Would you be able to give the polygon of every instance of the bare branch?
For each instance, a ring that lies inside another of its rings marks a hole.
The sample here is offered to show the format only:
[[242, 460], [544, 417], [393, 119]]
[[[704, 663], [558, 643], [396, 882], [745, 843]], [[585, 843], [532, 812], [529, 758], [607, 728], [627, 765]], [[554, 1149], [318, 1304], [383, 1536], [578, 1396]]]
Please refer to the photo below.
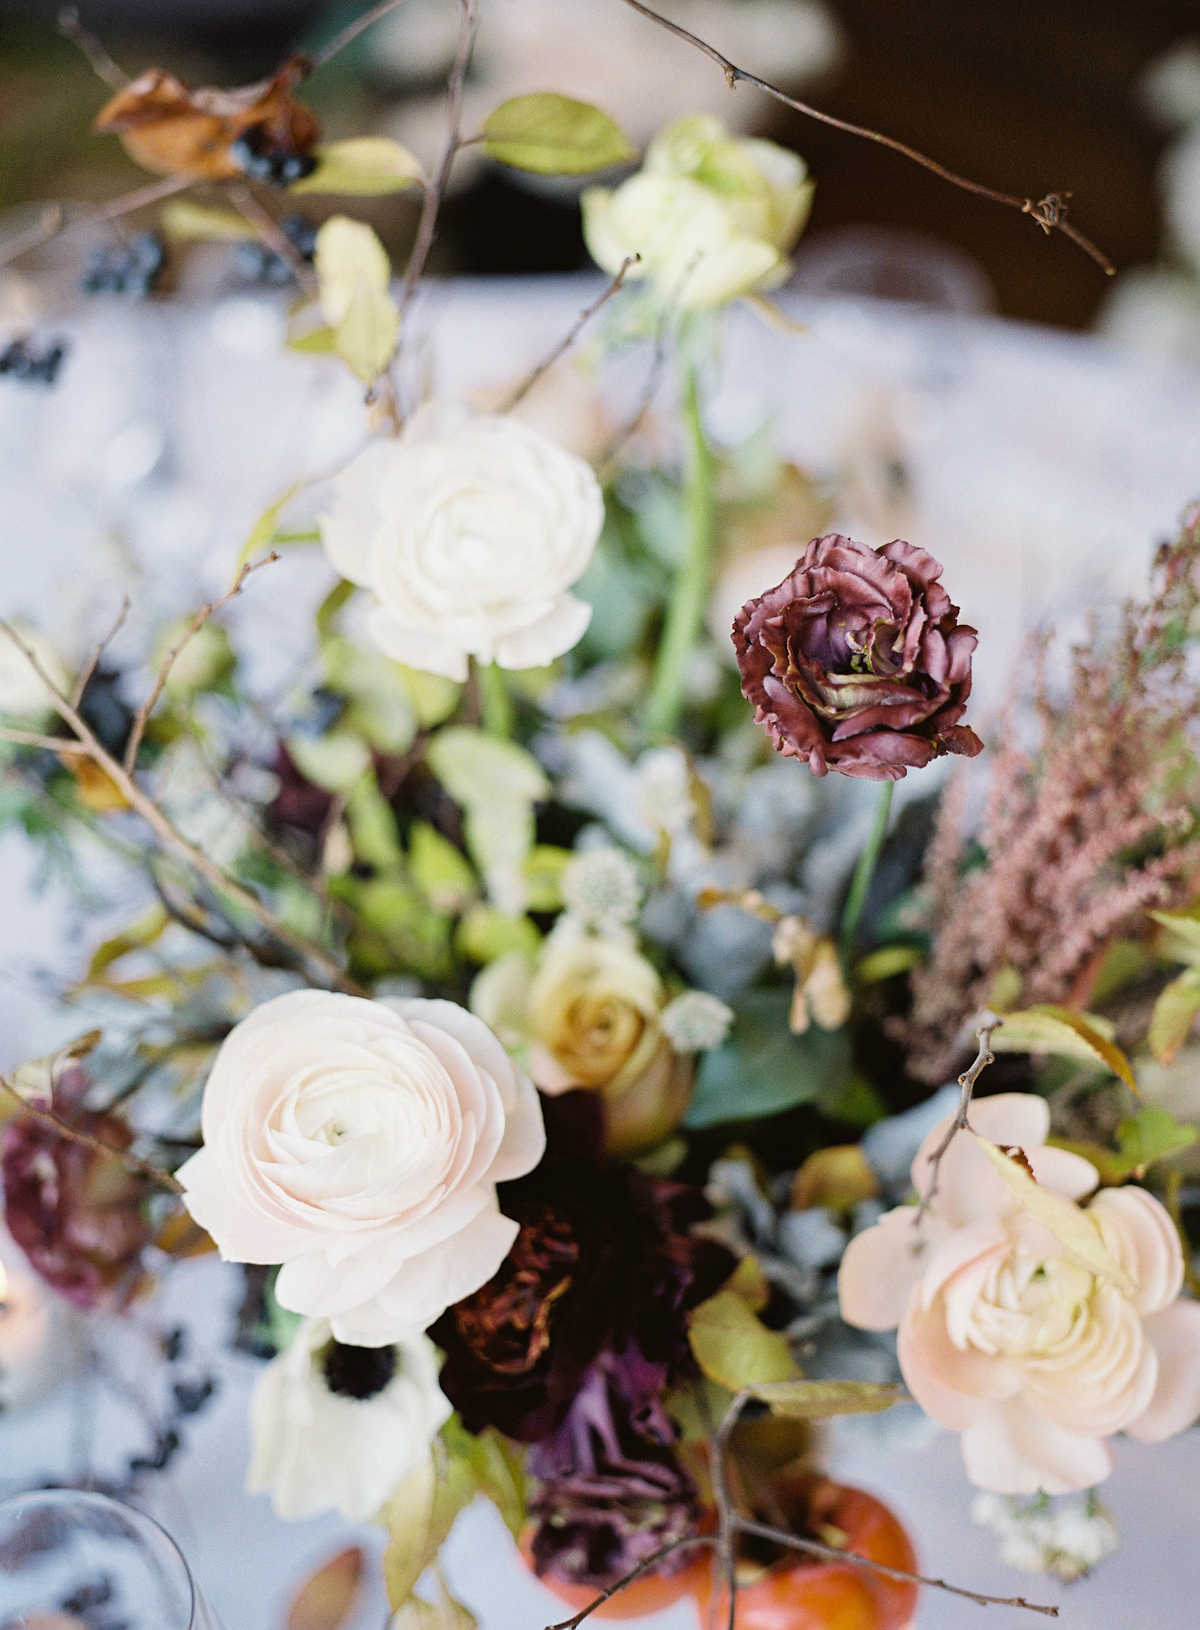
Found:
[[437, 174], [425, 191], [416, 237], [406, 270], [399, 303], [402, 322], [415, 294], [434, 240], [438, 215], [453, 164], [462, 143], [461, 124], [465, 80], [478, 28], [478, 0], [460, 0], [461, 20], [455, 60], [449, 77], [447, 96], [447, 140]]
[[72, 706], [78, 708], [85, 692], [95, 672], [104, 651], [122, 626], [130, 609], [130, 601], [127, 594], [122, 596], [122, 603], [117, 616], [109, 630], [97, 643], [90, 655], [73, 688], [70, 699]]
[[318, 285], [314, 272], [271, 214], [261, 205], [249, 187], [240, 181], [227, 183], [226, 192], [229, 199], [267, 245], [290, 268], [299, 287], [311, 298], [317, 297]]
[[980, 1605], [999, 1605], [1021, 1608], [1050, 1617], [1058, 1617], [1059, 1606], [1033, 1603], [1022, 1597], [1002, 1598], [951, 1584], [942, 1579], [924, 1576], [891, 1567], [851, 1551], [825, 1545], [782, 1529], [772, 1527], [739, 1517], [735, 1524], [739, 1532], [818, 1556], [830, 1561], [847, 1562], [901, 1582], [913, 1583], [935, 1588], [970, 1599]]
[[588, 1617], [606, 1602], [671, 1555], [685, 1548], [713, 1547], [718, 1543], [714, 1536], [695, 1535], [672, 1541], [661, 1547], [611, 1585], [571, 1618], [547, 1627], [547, 1630], [575, 1630]]
[[991, 1034], [1001, 1022], [1000, 1017], [988, 1009], [979, 1014], [975, 1033], [978, 1049], [977, 1055], [970, 1068], [959, 1077], [960, 1097], [954, 1118], [930, 1159], [930, 1178], [928, 1186], [915, 1215], [914, 1226], [922, 1221], [936, 1194], [941, 1161], [957, 1133], [965, 1129], [974, 1086], [982, 1071], [995, 1060], [990, 1048]]
[[81, 51], [98, 77], [114, 91], [120, 91], [130, 83], [130, 78], [111, 57], [97, 38], [81, 24], [78, 7], [72, 5], [61, 9], [57, 18], [57, 31]]
[[635, 254], [625, 258], [616, 275], [600, 296], [580, 314], [572, 328], [554, 349], [526, 378], [510, 396], [498, 411], [508, 414], [522, 401], [539, 381], [570, 348], [588, 322], [622, 287], [631, 268], [640, 261], [640, 256]]
[[905, 143], [876, 131], [832, 116], [794, 98], [758, 76], [735, 65], [718, 50], [678, 24], [661, 15], [639, 0], [623, 0], [635, 11], [699, 50], [721, 68], [732, 89], [743, 81], [803, 115], [831, 127], [896, 151], [954, 186], [1030, 215], [1047, 234], [1055, 229], [1060, 230], [1088, 254], [1110, 277], [1116, 269], [1099, 248], [1065, 220], [1067, 193], [1051, 193], [1038, 202], [1004, 193], [962, 177]]
[[186, 1191], [172, 1174], [129, 1152], [114, 1147], [98, 1137], [81, 1129], [62, 1119], [50, 1109], [29, 1101], [4, 1077], [0, 1075], [0, 1088], [20, 1105], [22, 1112], [58, 1135], [83, 1145], [114, 1159], [150, 1181], [180, 1195]]
[[161, 664], [150, 692], [136, 712], [124, 756], [124, 770], [132, 776], [149, 717], [163, 691], [176, 661], [191, 640], [216, 612], [238, 595], [248, 577], [261, 567], [276, 562], [280, 558], [277, 552], [272, 551], [259, 560], [242, 566], [232, 586], [224, 595], [202, 607], [195, 615], [185, 634], [169, 651]]
[[51, 736], [6, 725], [0, 723], [0, 740], [11, 742], [15, 744], [39, 748], [60, 754], [65, 752], [79, 757], [79, 747], [66, 738]]
[[133, 190], [100, 207], [81, 207], [77, 215], [68, 215], [66, 207], [56, 203], [48, 207], [39, 226], [22, 234], [0, 253], [0, 267], [6, 266], [30, 250], [66, 232], [98, 223], [111, 221], [192, 187], [195, 183], [193, 178], [185, 176], [169, 176]]
[[181, 857], [192, 871], [217, 891], [236, 901], [261, 927], [292, 952], [302, 963], [318, 968], [334, 989], [361, 997], [368, 994], [328, 952], [288, 927], [253, 893], [206, 856], [180, 833], [156, 803], [146, 794], [122, 764], [109, 754], [70, 701], [59, 691], [36, 656], [9, 623], [0, 618], [0, 628], [23, 655], [41, 681], [57, 713], [75, 733], [76, 743], [55, 744], [58, 751], [82, 750], [103, 770], [124, 798], [150, 828], [161, 845]]
[[379, 4], [375, 5], [348, 25], [311, 59], [311, 71], [315, 71], [341, 52], [364, 32], [385, 16], [406, 4], [408, 0], [380, 0]]

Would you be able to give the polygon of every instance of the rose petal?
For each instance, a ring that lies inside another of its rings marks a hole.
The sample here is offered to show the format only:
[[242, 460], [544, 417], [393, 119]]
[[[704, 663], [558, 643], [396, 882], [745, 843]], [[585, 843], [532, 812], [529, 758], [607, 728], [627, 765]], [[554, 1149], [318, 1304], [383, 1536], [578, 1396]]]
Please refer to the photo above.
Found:
[[963, 1457], [969, 1479], [975, 1486], [1001, 1494], [1026, 1495], [1043, 1492], [1052, 1496], [1094, 1487], [1112, 1471], [1112, 1456], [1102, 1439], [1073, 1434], [1032, 1413], [1020, 1398], [991, 1404], [983, 1415], [964, 1431], [961, 1442]]
[[838, 1274], [838, 1293], [843, 1320], [862, 1329], [885, 1330], [895, 1328], [903, 1317], [912, 1290], [920, 1279], [926, 1258], [915, 1246], [921, 1242], [913, 1232], [916, 1214], [912, 1207], [899, 1207], [885, 1214], [879, 1222], [856, 1235], [847, 1245]]
[[1159, 1442], [1190, 1426], [1200, 1415], [1200, 1303], [1181, 1301], [1152, 1314], [1143, 1321], [1144, 1334], [1158, 1355], [1158, 1384], [1147, 1409], [1124, 1428], [1130, 1436], [1149, 1442]]

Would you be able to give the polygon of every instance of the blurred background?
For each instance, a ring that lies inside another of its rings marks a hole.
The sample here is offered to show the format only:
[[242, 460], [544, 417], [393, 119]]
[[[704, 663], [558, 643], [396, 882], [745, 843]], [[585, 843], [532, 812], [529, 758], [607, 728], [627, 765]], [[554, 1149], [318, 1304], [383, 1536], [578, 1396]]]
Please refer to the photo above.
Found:
[[[1072, 219], [1105, 250], [1122, 273], [1158, 263], [1158, 270], [1114, 287], [1058, 233], [1046, 240], [1019, 215], [956, 190], [896, 155], [805, 120], [744, 87], [730, 93], [715, 66], [613, 0], [489, 0], [469, 95], [482, 111], [510, 93], [551, 87], [596, 100], [625, 122], [638, 143], [675, 114], [704, 107], [802, 152], [818, 180], [815, 211], [797, 263], [801, 286], [853, 288], [1076, 328], [1104, 320], [1164, 349], [1200, 353], [1195, 267], [1200, 263], [1200, 23], [1195, 0], [997, 0], [985, 6], [932, 0], [663, 0], [662, 10], [718, 44], [729, 56], [836, 115], [885, 130], [983, 183], [1024, 195], [1072, 189]], [[88, 124], [109, 93], [77, 50], [55, 33], [56, 0], [3, 0], [0, 4], [0, 210], [41, 198], [106, 198], [145, 179], [111, 138], [90, 138]], [[192, 84], [237, 84], [267, 73], [290, 51], [317, 48], [366, 5], [349, 0], [81, 0], [82, 19], [128, 72], [163, 64]], [[442, 0], [412, 0], [317, 74], [303, 91], [330, 137], [371, 130], [398, 136], [423, 156], [436, 150], [440, 126], [437, 92], [453, 48], [456, 8]], [[448, 205], [433, 270], [443, 273], [497, 274], [571, 270], [586, 264], [574, 188], [527, 186], [472, 159]], [[412, 205], [393, 197], [378, 204], [375, 223], [396, 253], [412, 229]]]

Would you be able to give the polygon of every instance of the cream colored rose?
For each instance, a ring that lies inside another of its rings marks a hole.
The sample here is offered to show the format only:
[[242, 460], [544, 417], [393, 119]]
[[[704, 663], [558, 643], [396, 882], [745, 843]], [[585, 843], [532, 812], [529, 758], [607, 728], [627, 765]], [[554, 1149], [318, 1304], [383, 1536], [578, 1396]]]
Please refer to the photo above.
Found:
[[659, 1021], [667, 998], [662, 981], [650, 963], [623, 940], [559, 931], [546, 943], [536, 972], [518, 953], [499, 960], [477, 978], [471, 999], [474, 1010], [527, 1050], [529, 1069], [540, 1090], [552, 1096], [578, 1088], [600, 1092], [605, 1104], [606, 1146], [614, 1153], [629, 1154], [651, 1147], [669, 1134], [680, 1120], [692, 1092], [693, 1061], [674, 1050]]
[[266, 1002], [233, 1030], [220, 1048], [206, 1086], [201, 1116], [205, 1146], [180, 1169], [186, 1206], [229, 1261], [282, 1264], [275, 1293], [283, 1308], [328, 1319], [339, 1342], [384, 1346], [425, 1325], [491, 1278], [517, 1235], [517, 1224], [499, 1213], [495, 1184], [530, 1172], [542, 1156], [544, 1133], [536, 1092], [482, 1021], [448, 1001], [375, 1002], [328, 992], [298, 991]]
[[591, 617], [590, 607], [567, 592], [587, 567], [604, 521], [603, 497], [591, 467], [538, 431], [507, 416], [468, 416], [464, 410], [429, 408], [414, 416], [401, 439], [376, 441], [337, 477], [334, 504], [321, 519], [322, 542], [332, 563], [347, 579], [370, 590], [376, 601], [367, 621], [371, 636], [387, 655], [410, 666], [461, 681], [467, 677], [468, 657], [514, 669], [544, 666], [579, 642]]
[[[899, 1326], [898, 1353], [906, 1384], [928, 1415], [959, 1433], [968, 1474], [976, 1486], [1005, 1494], [1060, 1494], [1091, 1487], [1108, 1475], [1112, 1462], [1105, 1438], [1118, 1430], [1152, 1443], [1175, 1434], [1200, 1416], [1200, 1304], [1178, 1300], [1184, 1271], [1178, 1234], [1164, 1208], [1136, 1186], [1102, 1190], [1077, 1217], [1106, 1251], [1112, 1269], [1101, 1274], [1026, 1209], [969, 1132], [957, 1135], [943, 1159], [935, 1204], [917, 1229], [915, 1207], [899, 1207], [851, 1241], [840, 1269], [839, 1288], [843, 1317], [869, 1330]], [[1044, 1144], [1050, 1120], [1046, 1102], [1032, 1095], [1003, 1094], [973, 1103], [969, 1118], [975, 1133], [995, 1144], [1021, 1147], [1041, 1188], [1072, 1203], [1097, 1186], [1097, 1173], [1087, 1160]], [[928, 1186], [930, 1156], [950, 1124], [947, 1118], [929, 1133], [911, 1168], [918, 1193]]]
[[306, 1319], [288, 1348], [269, 1364], [256, 1381], [250, 1411], [252, 1451], [247, 1480], [248, 1492], [270, 1492], [276, 1515], [285, 1520], [305, 1518], [332, 1507], [352, 1521], [371, 1521], [400, 1482], [429, 1456], [431, 1441], [452, 1411], [438, 1384], [439, 1355], [424, 1334], [413, 1334], [392, 1345], [368, 1348], [345, 1346], [335, 1341], [328, 1319]]
[[813, 187], [802, 159], [768, 141], [731, 137], [722, 121], [707, 115], [677, 120], [652, 141], [641, 170], [615, 190], [590, 187], [582, 197], [585, 240], [595, 261], [614, 275], [629, 256], [641, 257], [626, 276], [652, 278], [665, 297], [684, 310], [712, 308], [745, 293], [776, 287], [791, 271], [785, 256], [799, 236], [810, 210]]

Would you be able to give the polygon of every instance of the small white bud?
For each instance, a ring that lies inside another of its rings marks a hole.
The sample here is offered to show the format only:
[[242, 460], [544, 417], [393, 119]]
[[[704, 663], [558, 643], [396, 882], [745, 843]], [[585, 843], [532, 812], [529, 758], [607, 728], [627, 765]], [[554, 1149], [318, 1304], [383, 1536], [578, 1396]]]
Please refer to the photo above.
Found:
[[642, 892], [635, 865], [621, 851], [610, 847], [578, 855], [567, 864], [562, 874], [561, 887], [564, 903], [569, 914], [594, 931], [611, 936], [635, 919], [641, 902]]
[[717, 997], [707, 992], [692, 989], [673, 999], [660, 1014], [660, 1025], [675, 1051], [684, 1054], [711, 1050], [721, 1045], [725, 1040], [734, 1016], [731, 1009]]

